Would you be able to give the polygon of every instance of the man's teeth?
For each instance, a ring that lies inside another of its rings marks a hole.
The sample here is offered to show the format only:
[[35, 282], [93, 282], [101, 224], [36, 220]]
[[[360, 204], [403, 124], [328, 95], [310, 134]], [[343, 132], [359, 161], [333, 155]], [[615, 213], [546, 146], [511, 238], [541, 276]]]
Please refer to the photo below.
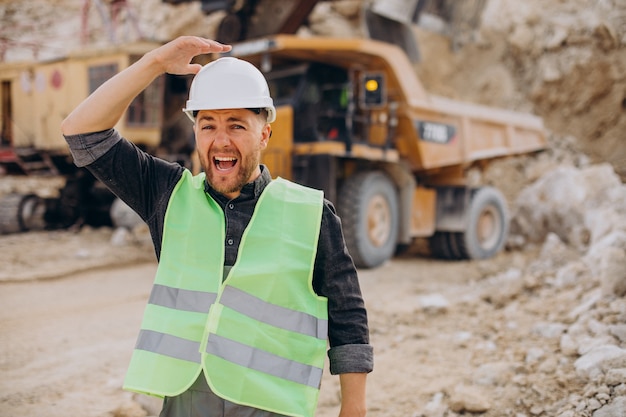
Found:
[[237, 161], [237, 158], [233, 157], [214, 157], [214, 160], [216, 168], [221, 170], [225, 170], [234, 167]]

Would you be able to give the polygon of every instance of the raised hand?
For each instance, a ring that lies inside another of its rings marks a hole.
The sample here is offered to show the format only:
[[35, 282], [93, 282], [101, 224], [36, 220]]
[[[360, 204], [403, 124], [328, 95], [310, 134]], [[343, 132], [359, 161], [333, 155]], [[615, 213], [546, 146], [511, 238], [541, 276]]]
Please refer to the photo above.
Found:
[[189, 63], [195, 56], [204, 54], [225, 52], [229, 51], [233, 47], [218, 42], [214, 40], [193, 36], [182, 36], [150, 52], [152, 54], [156, 64], [160, 65], [162, 72], [178, 75], [195, 74], [201, 69], [201, 65]]

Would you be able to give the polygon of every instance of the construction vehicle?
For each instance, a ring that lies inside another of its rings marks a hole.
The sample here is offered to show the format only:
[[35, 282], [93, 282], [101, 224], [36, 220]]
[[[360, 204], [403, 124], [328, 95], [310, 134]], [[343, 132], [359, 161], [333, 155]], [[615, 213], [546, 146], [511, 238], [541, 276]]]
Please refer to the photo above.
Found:
[[335, 203], [342, 220], [346, 242], [356, 264], [361, 267], [375, 267], [392, 257], [398, 248], [409, 245], [418, 238], [428, 238], [433, 256], [449, 259], [480, 259], [492, 257], [504, 247], [507, 238], [509, 217], [506, 202], [501, 192], [493, 187], [468, 185], [467, 172], [472, 169], [482, 169], [491, 159], [539, 151], [547, 145], [542, 120], [537, 116], [457, 101], [429, 94], [421, 84], [407, 56], [399, 47], [375, 40], [357, 39], [299, 38], [287, 34], [237, 44], [229, 54], [249, 61], [258, 66], [265, 74], [277, 107], [277, 120], [273, 126], [273, 136], [263, 158], [271, 173], [324, 191], [327, 198]]
[[[1, 121], [0, 128], [0, 173], [33, 176], [61, 176], [66, 178], [65, 186], [55, 195], [43, 197], [33, 194], [12, 194], [0, 199], [0, 234], [42, 229], [56, 229], [85, 224], [97, 227], [111, 225], [109, 209], [114, 199], [113, 195], [85, 169], [75, 166], [60, 130], [61, 121], [85, 98], [106, 80], [138, 59], [144, 54], [161, 45], [157, 43], [136, 43], [112, 46], [108, 48], [83, 50], [52, 61], [7, 63], [0, 64]], [[163, 76], [159, 78], [135, 99], [117, 128], [141, 148], [157, 156], [189, 166], [194, 144], [192, 126], [181, 111], [186, 99], [190, 77]]]

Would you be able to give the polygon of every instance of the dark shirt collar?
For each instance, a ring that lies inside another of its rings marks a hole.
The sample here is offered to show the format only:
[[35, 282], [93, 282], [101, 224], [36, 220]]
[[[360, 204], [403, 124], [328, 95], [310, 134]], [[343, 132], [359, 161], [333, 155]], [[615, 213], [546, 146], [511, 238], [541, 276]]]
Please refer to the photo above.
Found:
[[[266, 166], [261, 164], [260, 166], [261, 174], [252, 182], [246, 184], [242, 189], [239, 196], [235, 200], [240, 200], [258, 199], [266, 186], [271, 182], [271, 176]], [[230, 199], [212, 188], [205, 180], [205, 192], [207, 193], [217, 201], [223, 203], [230, 201]]]

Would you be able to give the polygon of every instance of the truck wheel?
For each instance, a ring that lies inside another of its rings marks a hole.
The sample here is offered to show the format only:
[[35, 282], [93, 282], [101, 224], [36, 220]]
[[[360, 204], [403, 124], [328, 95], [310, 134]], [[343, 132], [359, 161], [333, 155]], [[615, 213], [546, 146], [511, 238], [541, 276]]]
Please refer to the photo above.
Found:
[[500, 251], [504, 246], [508, 237], [509, 217], [505, 200], [500, 191], [492, 187], [483, 187], [474, 191], [471, 197], [467, 214], [468, 221], [464, 232], [455, 234], [458, 248], [464, 259], [484, 259], [492, 257]]
[[447, 232], [438, 231], [429, 240], [430, 249], [433, 256], [441, 259], [454, 260], [464, 259], [465, 255], [461, 251], [458, 244], [458, 237], [459, 233]]
[[339, 194], [338, 203], [338, 209], [342, 222], [347, 247], [357, 267], [370, 268], [378, 266], [393, 256], [396, 247], [398, 232], [398, 201], [397, 192], [391, 180], [381, 172], [363, 172], [348, 178], [344, 183]]
[[22, 201], [20, 212], [20, 220], [26, 230], [33, 231], [44, 230], [46, 226], [45, 216], [46, 212], [46, 204], [43, 198], [33, 194], [26, 195]]
[[9, 194], [0, 199], [0, 234], [5, 234], [23, 232], [30, 230], [42, 230], [45, 226], [44, 216], [45, 212], [45, 203], [40, 197], [34, 194]]

